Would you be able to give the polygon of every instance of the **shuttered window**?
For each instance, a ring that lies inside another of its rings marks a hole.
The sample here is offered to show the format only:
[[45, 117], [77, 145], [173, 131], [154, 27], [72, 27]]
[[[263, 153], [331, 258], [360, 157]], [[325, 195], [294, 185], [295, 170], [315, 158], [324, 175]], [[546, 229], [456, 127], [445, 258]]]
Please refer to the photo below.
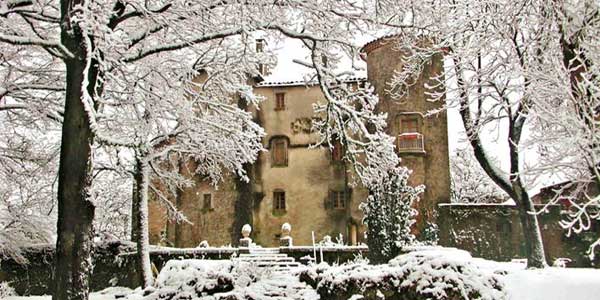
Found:
[[276, 103], [275, 104], [275, 110], [285, 110], [285, 93], [276, 93], [275, 96]]
[[271, 141], [272, 162], [272, 166], [287, 166], [287, 140], [283, 138], [276, 138]]

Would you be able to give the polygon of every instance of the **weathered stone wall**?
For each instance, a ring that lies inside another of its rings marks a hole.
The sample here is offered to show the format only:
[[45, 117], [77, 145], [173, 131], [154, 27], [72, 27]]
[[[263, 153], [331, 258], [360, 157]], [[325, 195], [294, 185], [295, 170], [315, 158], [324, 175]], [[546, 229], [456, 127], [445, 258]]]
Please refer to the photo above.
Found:
[[426, 85], [435, 86], [434, 78], [440, 75], [443, 70], [443, 63], [441, 55], [436, 55], [425, 64], [422, 72], [415, 83], [409, 87], [406, 96], [398, 99], [386, 91], [390, 89], [389, 81], [396, 70], [401, 70], [404, 64], [402, 54], [396, 47], [396, 37], [374, 41], [366, 45], [364, 50], [367, 54], [368, 76], [380, 98], [379, 110], [388, 113], [388, 131], [391, 135], [396, 136], [401, 133], [399, 120], [407, 114], [412, 114], [420, 116], [419, 131], [423, 136], [425, 153], [407, 152], [400, 153], [403, 164], [413, 171], [409, 182], [414, 185], [423, 184], [427, 187], [417, 206], [419, 213], [417, 225], [417, 233], [423, 229], [427, 221], [435, 223], [437, 204], [449, 202], [450, 196], [450, 183], [447, 114], [443, 111], [431, 116], [426, 116], [427, 113], [441, 108], [445, 105], [445, 101], [430, 101], [431, 96], [427, 95]]
[[[467, 250], [477, 257], [501, 261], [508, 261], [512, 259], [526, 257], [521, 225], [516, 207], [511, 205], [491, 204], [474, 205], [454, 204], [443, 204], [439, 207], [440, 245], [450, 247], [454, 247]], [[566, 231], [561, 228], [558, 223], [561, 218], [560, 206], [551, 206], [548, 213], [540, 214], [538, 218], [541, 228], [544, 246], [548, 262], [552, 263], [556, 258], [568, 258], [573, 261], [567, 265], [580, 267], [593, 265], [585, 254], [589, 245], [598, 235], [597, 231], [587, 232], [566, 238]], [[598, 259], [593, 264], [598, 267]]]
[[[202, 240], [207, 240], [211, 245], [236, 244], [241, 226], [247, 222], [253, 226], [252, 237], [256, 243], [265, 246], [277, 246], [281, 225], [286, 222], [292, 224], [295, 245], [311, 245], [313, 230], [318, 241], [326, 235], [336, 238], [341, 234], [345, 241], [356, 244], [364, 240], [364, 228], [359, 204], [366, 199], [368, 193], [366, 189], [357, 186], [350, 189], [349, 166], [331, 160], [331, 151], [327, 148], [309, 149], [309, 145], [318, 141], [318, 137], [311, 130], [314, 115], [313, 104], [325, 101], [319, 86], [307, 86], [300, 84], [256, 85], [255, 92], [265, 97], [259, 108], [248, 107], [256, 122], [264, 128], [267, 134], [263, 141], [264, 148], [270, 149], [272, 137], [282, 137], [288, 141], [287, 166], [273, 166], [271, 152], [262, 152], [255, 163], [248, 167], [250, 182], [245, 185], [230, 175], [216, 190], [199, 179], [194, 179], [199, 185], [185, 189], [175, 198], [177, 205], [194, 225], [167, 223], [151, 215], [151, 237], [159, 236], [156, 231], [165, 226], [169, 242], [178, 247], [195, 246]], [[420, 119], [420, 131], [424, 137], [424, 153], [402, 153], [403, 164], [412, 169], [411, 184], [425, 184], [426, 190], [417, 206], [420, 213], [418, 218], [417, 233], [423, 229], [427, 221], [435, 222], [436, 204], [449, 201], [450, 185], [446, 113], [442, 112], [437, 115]], [[395, 136], [399, 135], [398, 117], [405, 113], [416, 113], [423, 116], [431, 110], [440, 108], [444, 103], [428, 101], [424, 85], [441, 72], [443, 65], [440, 57], [436, 57], [428, 64], [406, 98], [394, 99], [385, 92], [387, 82], [396, 70], [402, 67], [401, 53], [395, 51], [393, 43], [385, 43], [381, 39], [375, 47], [368, 47], [367, 56], [368, 76], [382, 100], [379, 110], [388, 112], [389, 133]], [[345, 190], [349, 193], [345, 209], [332, 208], [328, 201], [332, 190], [338, 191]], [[275, 190], [285, 191], [286, 211], [274, 211], [273, 198]], [[206, 193], [212, 193], [215, 205], [214, 210], [207, 212], [202, 210], [202, 196]], [[285, 109], [276, 108], [276, 93], [285, 93]]]
[[[312, 105], [318, 101], [323, 102], [323, 95], [318, 86], [301, 86], [258, 87], [255, 91], [267, 98], [261, 103], [260, 110], [254, 111], [258, 121], [265, 129], [267, 135], [264, 141], [264, 146], [269, 149], [271, 138], [281, 136], [289, 139], [287, 166], [273, 166], [271, 153], [262, 153], [255, 165], [259, 171], [253, 179], [264, 196], [257, 205], [253, 220], [253, 231], [252, 236], [256, 243], [265, 246], [278, 246], [281, 225], [286, 222], [292, 224], [295, 245], [312, 245], [311, 231], [314, 231], [318, 240], [327, 235], [335, 237], [341, 234], [348, 239], [352, 211], [351, 207], [358, 206], [358, 202], [352, 200], [346, 205], [346, 209], [336, 209], [327, 205], [330, 190], [344, 190], [347, 186], [347, 178], [345, 165], [331, 161], [331, 151], [325, 148], [309, 149], [309, 145], [317, 142], [317, 136], [310, 131], [314, 113]], [[285, 212], [273, 211], [273, 193], [276, 189], [285, 191], [287, 208]], [[275, 93], [285, 93], [285, 110], [275, 110]]]

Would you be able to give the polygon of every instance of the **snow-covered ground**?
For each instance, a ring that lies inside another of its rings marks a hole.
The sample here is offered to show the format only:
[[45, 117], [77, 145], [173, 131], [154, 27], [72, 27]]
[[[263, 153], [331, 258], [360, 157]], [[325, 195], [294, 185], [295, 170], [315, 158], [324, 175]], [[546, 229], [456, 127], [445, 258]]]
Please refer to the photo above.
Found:
[[[470, 277], [460, 279], [467, 284], [480, 288], [486, 286], [487, 275], [495, 277], [503, 288], [503, 293], [494, 292], [484, 293], [508, 300], [587, 300], [600, 299], [600, 270], [550, 267], [545, 269], [525, 269], [525, 264], [518, 262], [498, 262], [471, 257], [466, 251], [448, 248], [422, 248], [392, 260], [388, 265], [372, 266], [359, 262], [352, 266], [326, 267], [328, 272], [336, 273], [338, 269], [340, 274], [331, 274], [334, 278], [325, 280], [343, 281], [343, 277], [362, 276], [377, 277], [389, 270], [388, 275], [400, 270], [409, 271], [419, 278], [410, 278], [421, 284], [432, 276], [440, 278], [439, 273], [447, 272], [444, 278]], [[320, 298], [315, 290], [299, 280], [297, 275], [288, 273], [257, 272], [256, 268], [237, 265], [229, 261], [215, 261], [187, 260], [187, 261], [170, 261], [158, 277], [156, 287], [145, 291], [122, 288], [112, 288], [91, 294], [90, 300], [113, 300], [117, 298], [131, 300], [147, 300], [160, 299], [159, 295], [175, 292], [187, 299], [196, 299], [209, 300], [220, 299], [224, 296], [238, 296], [229, 299], [297, 299], [316, 300]], [[232, 289], [208, 296], [196, 297], [194, 291], [212, 291], [217, 282], [221, 283], [225, 282], [234, 283]], [[50, 300], [51, 296], [41, 296], [23, 297], [11, 296], [4, 300]], [[421, 266], [421, 270], [414, 271], [414, 266]], [[462, 270], [459, 275], [451, 270]], [[435, 267], [441, 262], [444, 267]]]
[[556, 268], [552, 267], [541, 270], [521, 270], [510, 273], [505, 277], [505, 286], [511, 300], [591, 300], [600, 299], [600, 270], [596, 269], [592, 269]]

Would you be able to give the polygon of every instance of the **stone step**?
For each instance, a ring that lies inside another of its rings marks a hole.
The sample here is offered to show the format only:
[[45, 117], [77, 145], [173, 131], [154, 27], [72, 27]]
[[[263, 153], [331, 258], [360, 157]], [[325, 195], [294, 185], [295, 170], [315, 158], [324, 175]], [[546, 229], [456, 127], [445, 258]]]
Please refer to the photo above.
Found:
[[282, 265], [288, 266], [286, 265], [293, 266], [300, 266], [301, 264], [297, 262], [291, 261], [244, 261], [242, 260], [237, 262], [253, 264], [260, 267], [265, 266], [284, 266]]
[[251, 254], [254, 253], [279, 253], [279, 249], [277, 248], [249, 248], [249, 250], [248, 250]]
[[255, 262], [295, 262], [295, 259], [290, 257], [255, 257], [251, 258], [235, 258], [232, 260], [236, 261]]
[[248, 254], [241, 254], [240, 253], [239, 258], [246, 257], [262, 257], [266, 256], [273, 257], [288, 257], [288, 255], [286, 254], [273, 253], [271, 254], [263, 254], [252, 253]]

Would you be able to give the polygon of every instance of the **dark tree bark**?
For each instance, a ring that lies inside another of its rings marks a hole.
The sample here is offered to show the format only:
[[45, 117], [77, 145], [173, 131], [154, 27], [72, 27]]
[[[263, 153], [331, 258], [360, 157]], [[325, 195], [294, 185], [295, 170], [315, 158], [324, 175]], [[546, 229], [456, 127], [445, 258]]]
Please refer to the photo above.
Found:
[[93, 164], [92, 151], [93, 136], [90, 126], [89, 120], [82, 101], [82, 89], [92, 92], [95, 88], [94, 84], [98, 74], [96, 67], [92, 66], [88, 73], [90, 85], [86, 87], [82, 86], [85, 74], [86, 48], [80, 28], [72, 27], [70, 21], [73, 6], [81, 4], [82, 0], [62, 0], [61, 5], [61, 42], [75, 57], [65, 59], [66, 71], [66, 86], [65, 109], [62, 133], [58, 189], [58, 212], [56, 256], [55, 260], [53, 300], [84, 300], [89, 298], [89, 280], [92, 269], [93, 231], [94, 205], [89, 201], [90, 197], [89, 193], [92, 177], [92, 168]]

